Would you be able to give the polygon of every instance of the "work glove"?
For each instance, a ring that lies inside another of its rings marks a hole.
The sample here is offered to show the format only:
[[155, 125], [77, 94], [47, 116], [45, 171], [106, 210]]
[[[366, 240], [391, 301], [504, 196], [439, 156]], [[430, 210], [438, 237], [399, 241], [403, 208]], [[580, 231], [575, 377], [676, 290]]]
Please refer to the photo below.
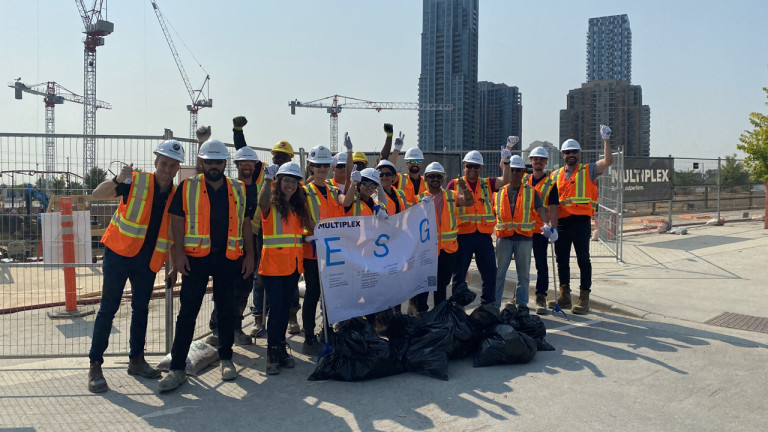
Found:
[[425, 197], [421, 198], [421, 202], [429, 202], [433, 200], [433, 197], [431, 196], [423, 196]]
[[399, 137], [395, 139], [394, 146], [395, 150], [401, 151], [403, 147], [404, 143], [404, 134], [401, 132], [399, 132]]
[[381, 221], [387, 220], [389, 216], [388, 215], [385, 209], [380, 208], [376, 211], [375, 215], [378, 220]]
[[270, 165], [264, 168], [264, 174], [266, 179], [270, 179], [270, 180], [274, 179], [277, 172], [279, 168], [279, 165], [275, 164]]
[[611, 128], [605, 125], [601, 125], [600, 128], [600, 132], [602, 139], [607, 140], [609, 140], [611, 136], [612, 131]]
[[556, 229], [551, 227], [549, 224], [545, 224], [542, 228], [542, 235], [543, 235], [548, 239], [550, 243], [554, 243], [558, 238], [559, 237], [558, 233]]
[[385, 123], [384, 126], [384, 130], [386, 134], [387, 137], [392, 137], [393, 135], [393, 125], [390, 123]]
[[119, 183], [130, 184], [132, 183], [133, 163], [129, 165], [123, 165], [120, 172], [116, 177]]
[[304, 242], [309, 243], [310, 243], [316, 240], [317, 239], [316, 236], [312, 235], [308, 235], [310, 236], [304, 236]]
[[512, 150], [519, 141], [519, 137], [517, 136], [509, 136], [507, 142], [506, 147], [511, 150]]
[[510, 163], [510, 161], [512, 154], [508, 147], [502, 147], [501, 152], [501, 158], [503, 163], [508, 164]]
[[347, 131], [346, 133], [345, 131], [344, 138], [344, 145], [347, 151], [350, 152], [353, 150], [353, 146], [350, 138]]
[[242, 130], [245, 125], [246, 125], [248, 121], [247, 121], [246, 117], [242, 116], [237, 116], [233, 118], [233, 122], [234, 130]]
[[335, 156], [333, 156], [332, 159], [331, 166], [334, 167], [338, 164], [338, 158]]
[[362, 176], [360, 171], [358, 171], [356, 166], [352, 168], [354, 169], [353, 170], [350, 175], [350, 179], [352, 183], [357, 184], [361, 183], [362, 179]]

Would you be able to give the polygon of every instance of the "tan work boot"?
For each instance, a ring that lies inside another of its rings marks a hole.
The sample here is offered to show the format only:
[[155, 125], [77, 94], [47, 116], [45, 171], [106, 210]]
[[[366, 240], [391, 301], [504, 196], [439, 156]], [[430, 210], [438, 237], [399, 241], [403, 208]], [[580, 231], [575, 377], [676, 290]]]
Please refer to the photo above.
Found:
[[254, 322], [253, 327], [250, 332], [250, 336], [254, 338], [261, 337], [265, 335], [263, 324], [263, 315], [259, 314], [253, 314]]
[[90, 392], [95, 393], [99, 393], [108, 391], [108, 386], [103, 374], [100, 363], [96, 362], [91, 362], [88, 374], [88, 388]]
[[582, 290], [580, 292], [579, 298], [574, 306], [572, 307], [571, 312], [574, 314], [579, 314], [579, 315], [588, 313], [590, 311], [589, 304], [589, 298], [590, 292]]
[[129, 363], [127, 371], [129, 375], [137, 375], [146, 378], [159, 378], [161, 374], [160, 370], [154, 368], [149, 365], [145, 360], [143, 355], [137, 356], [139, 357], [129, 359]]
[[548, 313], [547, 308], [546, 300], [546, 296], [542, 294], [536, 294], [536, 298], [535, 302], [536, 308], [535, 312], [539, 315], [545, 315]]
[[571, 288], [567, 285], [560, 285], [560, 293], [556, 301], [552, 301], [548, 303], [549, 309], [554, 309], [556, 303], [563, 309], [572, 307], [571, 294]]
[[298, 334], [301, 329], [298, 323], [297, 314], [299, 310], [298, 308], [291, 308], [289, 318], [288, 328], [287, 330], [289, 334]]
[[245, 334], [242, 330], [243, 329], [237, 329], [234, 333], [234, 343], [239, 346], [249, 345], [253, 343], [252, 337], [248, 335]]
[[175, 389], [187, 380], [186, 374], [185, 370], [170, 370], [168, 374], [159, 382], [158, 388], [160, 392], [165, 392], [170, 391]]

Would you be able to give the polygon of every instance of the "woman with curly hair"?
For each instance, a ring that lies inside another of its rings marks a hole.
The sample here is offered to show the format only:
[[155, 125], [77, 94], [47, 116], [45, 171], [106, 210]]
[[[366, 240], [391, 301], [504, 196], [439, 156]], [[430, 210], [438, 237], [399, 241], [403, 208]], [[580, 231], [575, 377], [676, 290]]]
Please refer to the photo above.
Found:
[[285, 335], [288, 324], [291, 296], [298, 282], [299, 276], [303, 271], [303, 236], [305, 229], [310, 232], [315, 229], [306, 200], [306, 193], [299, 183], [303, 177], [299, 164], [292, 162], [288, 162], [279, 167], [275, 165], [265, 168], [265, 183], [260, 193], [258, 201], [261, 212], [263, 237], [263, 250], [258, 272], [262, 277], [266, 294], [270, 302], [270, 310], [267, 328], [267, 341], [268, 345], [266, 374], [270, 375], [279, 374], [281, 368], [290, 368], [295, 366], [295, 360], [288, 354]]

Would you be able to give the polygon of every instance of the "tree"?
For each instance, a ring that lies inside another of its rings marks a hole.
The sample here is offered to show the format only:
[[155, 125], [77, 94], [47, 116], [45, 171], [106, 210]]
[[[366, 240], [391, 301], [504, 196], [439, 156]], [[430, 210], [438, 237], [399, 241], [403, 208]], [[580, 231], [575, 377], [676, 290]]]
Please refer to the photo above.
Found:
[[[756, 181], [764, 183], [766, 190], [766, 216], [768, 216], [768, 115], [756, 112], [752, 112], [749, 117], [749, 121], [752, 125], [754, 129], [751, 131], [746, 131], [739, 137], [742, 144], [738, 144], [737, 148], [747, 154], [744, 162], [751, 172], [751, 178]], [[768, 218], [765, 218], [764, 224], [764, 228], [768, 230]], [[768, 87], [763, 87], [763, 90], [768, 98]]]
[[720, 179], [722, 185], [748, 185], [750, 177], [750, 173], [746, 168], [743, 162], [738, 161], [736, 158], [736, 153], [731, 156], [725, 156], [724, 164], [721, 166]]
[[677, 186], [689, 186], [698, 185], [702, 183], [702, 178], [701, 174], [697, 171], [684, 171], [680, 170], [674, 172], [674, 184]]
[[99, 184], [106, 180], [108, 174], [104, 170], [98, 167], [93, 167], [83, 178], [83, 187], [90, 191], [94, 190]]

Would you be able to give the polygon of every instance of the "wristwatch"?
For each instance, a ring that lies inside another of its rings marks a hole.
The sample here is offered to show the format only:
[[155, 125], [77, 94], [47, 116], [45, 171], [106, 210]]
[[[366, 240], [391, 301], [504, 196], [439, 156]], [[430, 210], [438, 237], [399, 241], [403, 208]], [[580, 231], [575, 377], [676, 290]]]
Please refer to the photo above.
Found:
[[120, 182], [118, 182], [117, 177], [116, 175], [114, 178], [113, 176], [112, 182], [116, 184], [116, 185], [120, 185]]

